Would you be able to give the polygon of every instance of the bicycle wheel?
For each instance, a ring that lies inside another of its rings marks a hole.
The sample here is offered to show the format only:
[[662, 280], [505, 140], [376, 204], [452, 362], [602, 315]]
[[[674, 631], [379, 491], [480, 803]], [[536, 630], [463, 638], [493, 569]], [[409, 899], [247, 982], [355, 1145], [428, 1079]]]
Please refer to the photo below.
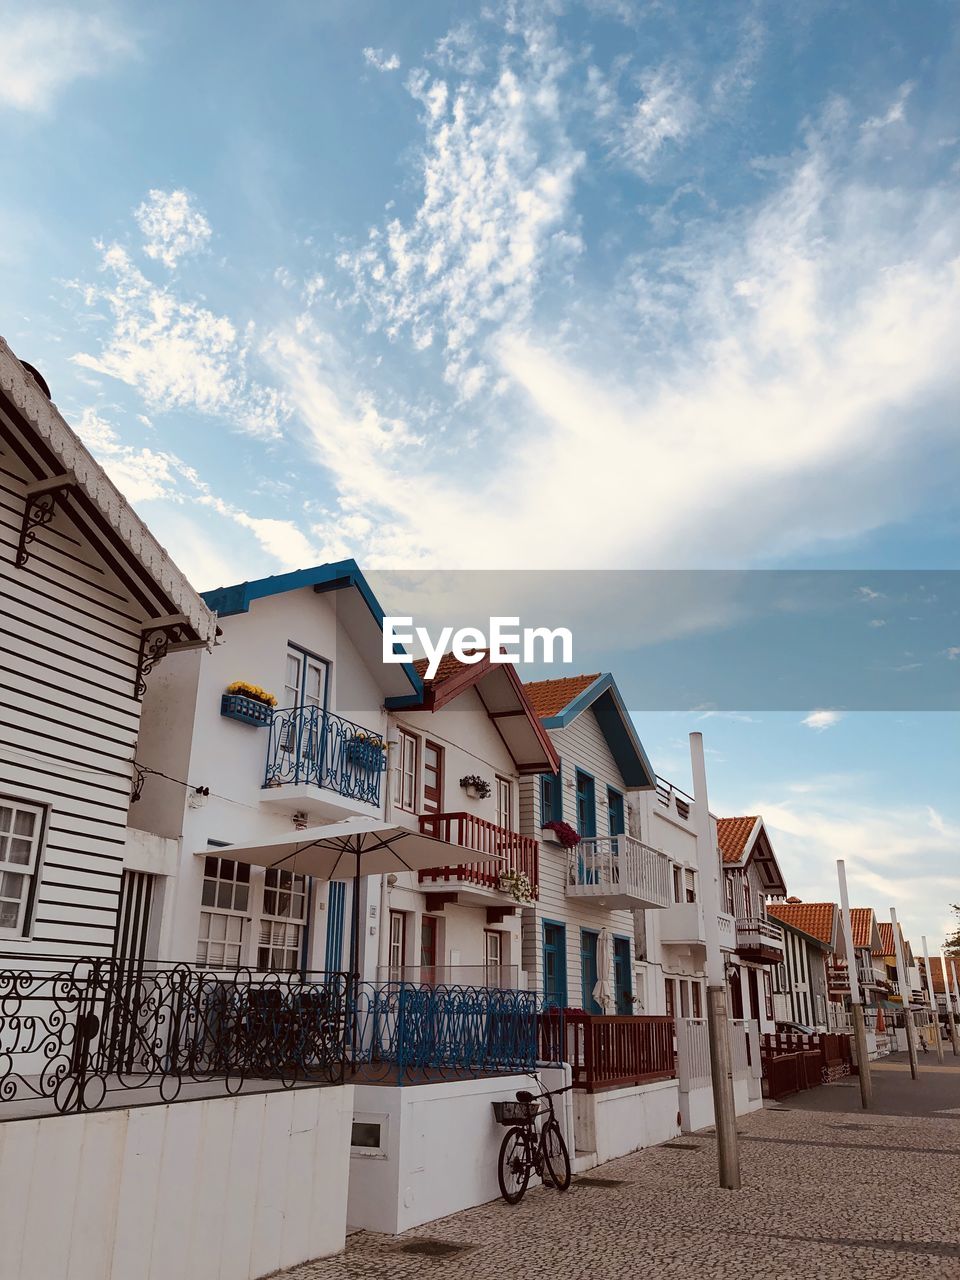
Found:
[[498, 1178], [501, 1194], [508, 1204], [515, 1205], [521, 1200], [527, 1188], [530, 1174], [527, 1139], [523, 1128], [516, 1127], [510, 1129], [505, 1135], [501, 1145], [498, 1167]]
[[568, 1152], [560, 1129], [556, 1120], [550, 1120], [543, 1129], [541, 1137], [541, 1149], [546, 1169], [558, 1191], [565, 1191], [571, 1184], [571, 1166]]

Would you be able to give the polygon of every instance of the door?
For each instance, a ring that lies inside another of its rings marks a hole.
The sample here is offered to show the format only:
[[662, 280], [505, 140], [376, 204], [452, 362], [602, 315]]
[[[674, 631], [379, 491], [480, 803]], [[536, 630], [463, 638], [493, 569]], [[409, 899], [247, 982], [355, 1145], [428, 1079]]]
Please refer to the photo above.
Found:
[[496, 824], [503, 829], [513, 830], [512, 807], [512, 784], [507, 778], [496, 776]]
[[759, 1021], [761, 1017], [758, 986], [757, 970], [752, 968], [748, 970], [748, 979], [749, 1001], [750, 1008], [748, 1017]]
[[544, 922], [543, 927], [543, 988], [544, 1002], [546, 1006], [563, 1008], [567, 1007], [566, 956], [565, 929], [562, 925]]
[[295, 756], [297, 761], [310, 761], [319, 766], [323, 747], [323, 712], [326, 706], [327, 690], [327, 663], [300, 650], [291, 648], [287, 653], [286, 672], [281, 711], [287, 717], [280, 748], [285, 754]]
[[597, 950], [598, 934], [594, 931], [581, 929], [581, 956], [582, 1008], [589, 1013], [596, 1014], [604, 1012], [602, 1007], [595, 998], [593, 993], [598, 980]]
[[617, 836], [625, 833], [625, 811], [623, 794], [612, 788], [608, 788], [608, 826], [610, 836]]
[[576, 794], [578, 830], [581, 837], [592, 838], [596, 836], [596, 812], [594, 779], [589, 775], [578, 770], [576, 774]]
[[633, 1013], [632, 971], [630, 953], [630, 944], [627, 938], [615, 937], [613, 945], [614, 980], [615, 1009], [617, 1014], [625, 1015]]
[[484, 934], [484, 965], [485, 983], [488, 987], [499, 988], [503, 986], [503, 975], [502, 971], [503, 957], [503, 932], [492, 930], [486, 930]]
[[438, 813], [442, 811], [443, 797], [443, 747], [429, 740], [425, 740], [423, 758], [423, 790], [422, 813]]
[[436, 916], [422, 915], [421, 922], [420, 973], [419, 978], [420, 982], [430, 985], [435, 985], [437, 978], [437, 958], [438, 922]]
[[735, 969], [730, 973], [729, 982], [731, 1016], [735, 1019], [743, 1019], [743, 996], [739, 969]]
[[389, 914], [389, 929], [388, 952], [389, 976], [391, 981], [401, 981], [404, 977], [404, 969], [406, 961], [405, 946], [406, 942], [405, 913], [391, 910]]

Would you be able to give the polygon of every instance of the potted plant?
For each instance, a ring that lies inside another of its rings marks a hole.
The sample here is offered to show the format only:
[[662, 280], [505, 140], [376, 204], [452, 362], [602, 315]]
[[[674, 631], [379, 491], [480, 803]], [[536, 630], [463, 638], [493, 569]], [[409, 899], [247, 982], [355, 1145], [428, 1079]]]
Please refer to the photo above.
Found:
[[277, 705], [276, 697], [258, 686], [244, 680], [237, 680], [228, 685], [221, 698], [221, 715], [256, 727], [271, 724], [273, 708]]
[[543, 830], [552, 832], [558, 841], [563, 847], [568, 849], [576, 847], [581, 841], [581, 836], [571, 825], [561, 820], [551, 820], [543, 825]]
[[468, 797], [472, 799], [487, 799], [491, 793], [490, 783], [478, 775], [466, 775], [460, 779], [460, 785], [466, 792]]
[[385, 767], [385, 756], [386, 744], [379, 735], [358, 730], [346, 741], [346, 755], [347, 761], [361, 769], [379, 772]]
[[529, 878], [525, 872], [515, 869], [501, 871], [499, 881], [499, 888], [501, 892], [508, 893], [518, 904], [528, 904], [533, 902], [534, 898], [533, 888]]

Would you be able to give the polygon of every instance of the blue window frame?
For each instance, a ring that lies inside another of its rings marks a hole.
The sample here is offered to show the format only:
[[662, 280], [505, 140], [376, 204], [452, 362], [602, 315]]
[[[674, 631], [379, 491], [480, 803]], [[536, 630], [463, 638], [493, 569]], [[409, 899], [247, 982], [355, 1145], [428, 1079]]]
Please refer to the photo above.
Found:
[[622, 936], [615, 936], [613, 942], [614, 986], [615, 1006], [617, 1014], [626, 1015], [633, 1013], [631, 951], [629, 938]]
[[540, 801], [541, 827], [550, 821], [561, 821], [563, 816], [561, 777], [559, 771], [556, 775], [550, 774], [540, 774]]
[[625, 812], [624, 797], [622, 793], [613, 788], [607, 788], [608, 815], [608, 823], [609, 835], [614, 836], [625, 834]]
[[604, 1011], [594, 996], [594, 989], [598, 981], [597, 949], [598, 945], [598, 932], [581, 928], [581, 985], [582, 1007], [586, 1012], [596, 1014]]
[[559, 922], [544, 920], [542, 940], [543, 978], [543, 994], [545, 1006], [563, 1008], [567, 1007], [566, 936], [565, 926]]
[[596, 836], [596, 806], [595, 779], [589, 774], [577, 769], [576, 774], [577, 830], [582, 837], [591, 838]]

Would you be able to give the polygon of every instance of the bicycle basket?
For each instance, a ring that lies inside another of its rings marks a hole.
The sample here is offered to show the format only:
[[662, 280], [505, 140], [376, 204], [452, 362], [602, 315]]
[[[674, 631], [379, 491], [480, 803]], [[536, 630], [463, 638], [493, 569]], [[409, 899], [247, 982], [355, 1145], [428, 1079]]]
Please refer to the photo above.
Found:
[[524, 1124], [535, 1119], [539, 1112], [539, 1106], [536, 1101], [526, 1102], [508, 1100], [506, 1101], [496, 1101], [492, 1103], [497, 1124], [508, 1126]]

